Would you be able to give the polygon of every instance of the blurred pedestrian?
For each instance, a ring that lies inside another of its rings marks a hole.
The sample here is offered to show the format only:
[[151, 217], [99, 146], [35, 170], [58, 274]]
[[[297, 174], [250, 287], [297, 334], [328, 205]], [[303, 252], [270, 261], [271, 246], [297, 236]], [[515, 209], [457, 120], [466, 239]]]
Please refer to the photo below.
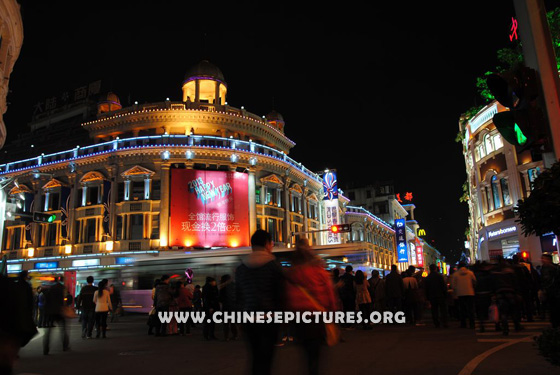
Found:
[[399, 273], [397, 265], [393, 264], [391, 267], [391, 271], [385, 278], [385, 290], [386, 294], [387, 310], [388, 310], [394, 313], [402, 310], [402, 303], [404, 292], [404, 288], [403, 279]]
[[47, 321], [45, 311], [45, 289], [41, 286], [37, 288], [38, 292], [37, 295], [38, 317], [37, 326], [40, 328], [47, 325]]
[[156, 307], [156, 332], [155, 336], [167, 336], [167, 323], [160, 321], [159, 316], [160, 313], [164, 314], [169, 312], [170, 305], [173, 299], [170, 289], [169, 284], [169, 276], [165, 274], [160, 278], [160, 282], [156, 288], [154, 300], [154, 303]]
[[[336, 308], [336, 302], [330, 275], [325, 271], [323, 261], [315, 255], [307, 239], [301, 239], [297, 242], [293, 260], [293, 266], [286, 272], [286, 310], [298, 312], [312, 311], [333, 312]], [[302, 323], [296, 324], [296, 333], [297, 341], [302, 344], [307, 358], [308, 374], [313, 375], [320, 373], [320, 352], [325, 340], [325, 327], [323, 322], [313, 322], [308, 324]], [[364, 282], [363, 274], [361, 274], [360, 285], [364, 285], [365, 293], [369, 300], [369, 294]]]
[[[187, 282], [183, 283], [178, 283], [178, 290], [176, 300], [177, 306], [180, 313], [185, 314], [189, 314], [192, 310], [192, 303], [193, 295], [191, 289], [187, 287]], [[190, 335], [190, 330], [191, 322], [192, 321], [188, 320], [183, 323], [179, 323], [179, 333], [183, 336]]]
[[385, 309], [386, 302], [385, 301], [385, 280], [380, 278], [380, 274], [378, 270], [373, 270], [371, 274], [373, 276], [368, 280], [370, 297], [371, 297], [373, 305], [373, 311], [379, 312], [382, 314]]
[[467, 327], [466, 322], [468, 318], [469, 328], [473, 329], [475, 328], [474, 313], [474, 302], [476, 279], [474, 273], [467, 268], [465, 263], [460, 262], [458, 271], [454, 273], [452, 280], [452, 287], [459, 306], [458, 305], [460, 324], [461, 329]]
[[519, 331], [523, 329], [520, 323], [521, 319], [521, 306], [518, 299], [519, 288], [518, 285], [513, 267], [502, 258], [499, 261], [492, 274], [493, 276], [494, 290], [499, 313], [500, 324], [496, 326], [497, 330], [502, 330], [503, 334], [507, 336], [509, 333], [509, 327], [508, 320], [511, 316], [513, 320], [515, 331]]
[[[224, 313], [231, 313], [237, 311], [236, 302], [235, 288], [235, 284], [229, 274], [221, 276], [220, 285], [219, 295], [221, 306], [221, 311]], [[231, 340], [236, 340], [238, 333], [237, 326], [235, 322], [224, 321], [223, 324], [224, 339], [229, 342], [230, 338], [230, 332], [231, 334]]]
[[77, 308], [81, 310], [82, 324], [82, 338], [87, 338], [92, 339], [92, 334], [93, 328], [95, 321], [95, 309], [96, 305], [94, 301], [94, 295], [98, 288], [93, 285], [94, 280], [93, 276], [88, 276], [86, 280], [88, 284], [81, 288], [80, 292], [77, 299]]
[[111, 303], [113, 307], [113, 309], [111, 312], [111, 317], [110, 321], [111, 323], [117, 321], [118, 321], [118, 317], [121, 312], [121, 296], [119, 288], [117, 287], [113, 284], [111, 284], [109, 289], [110, 291], [110, 295]]
[[203, 311], [203, 310], [202, 290], [200, 285], [196, 285], [194, 288], [193, 297], [193, 307], [195, 312], [199, 312]]
[[66, 321], [63, 314], [64, 298], [66, 294], [64, 285], [62, 284], [63, 278], [61, 277], [55, 277], [54, 284], [50, 286], [46, 295], [45, 311], [49, 324], [47, 327], [43, 340], [43, 354], [48, 356], [50, 349], [50, 337], [53, 323], [56, 323], [57, 327], [61, 329], [62, 343], [63, 351], [69, 350], [69, 339], [66, 327]]
[[554, 329], [560, 327], [560, 267], [552, 262], [552, 256], [549, 254], [543, 254], [541, 258], [542, 263], [541, 272], [541, 278], [542, 296], [546, 309], [549, 313], [550, 321]]
[[447, 294], [447, 286], [443, 277], [435, 264], [430, 264], [430, 274], [426, 277], [425, 284], [426, 295], [430, 305], [433, 322], [435, 327], [439, 328], [442, 323], [445, 329], [448, 327], [447, 318], [447, 308], [446, 304]]
[[95, 304], [96, 335], [98, 339], [102, 334], [102, 338], [106, 338], [107, 324], [107, 320], [108, 314], [113, 308], [111, 302], [110, 293], [107, 287], [106, 282], [102, 281], [98, 283], [98, 289], [94, 292], [93, 301]]
[[368, 330], [372, 328], [369, 323], [366, 323], [366, 318], [369, 322], [369, 316], [371, 312], [371, 304], [372, 300], [368, 289], [369, 284], [361, 270], [357, 270], [355, 277], [355, 283], [356, 299], [355, 303], [358, 309], [362, 315], [362, 327], [364, 330]]
[[[236, 269], [236, 299], [241, 312], [270, 312], [282, 310], [281, 302], [284, 295], [283, 289], [284, 283], [284, 278], [281, 267], [272, 253], [274, 244], [270, 234], [262, 230], [257, 230], [251, 238], [252, 251]], [[250, 323], [244, 325], [244, 334], [247, 338], [251, 352], [252, 357], [251, 372], [256, 375], [270, 375], [275, 345], [278, 335], [278, 325], [274, 323], [268, 323], [262, 324]]]
[[158, 319], [157, 313], [155, 305], [155, 295], [156, 289], [160, 282], [160, 279], [155, 279], [154, 282], [151, 295], [152, 301], [152, 307], [150, 311], [148, 316], [148, 320], [147, 324], [149, 327], [148, 331], [148, 335], [153, 335], [153, 329], [157, 327], [157, 324], [156, 319]]
[[489, 318], [488, 314], [490, 306], [492, 302], [493, 287], [492, 270], [492, 266], [485, 262], [478, 263], [472, 268], [477, 281], [475, 287], [475, 299], [476, 315], [480, 325], [480, 332], [485, 332], [485, 323]]
[[202, 289], [202, 295], [203, 305], [205, 313], [205, 318], [203, 324], [203, 335], [206, 340], [217, 340], [215, 333], [215, 329], [214, 314], [220, 309], [219, 300], [219, 292], [216, 281], [213, 277], [206, 277], [206, 283]]

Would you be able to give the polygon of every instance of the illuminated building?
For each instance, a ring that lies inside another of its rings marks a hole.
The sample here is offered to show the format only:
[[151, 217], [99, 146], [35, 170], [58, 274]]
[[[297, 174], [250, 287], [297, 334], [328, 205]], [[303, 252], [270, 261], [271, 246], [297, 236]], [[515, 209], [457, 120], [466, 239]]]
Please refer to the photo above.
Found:
[[541, 246], [541, 238], [534, 236], [524, 237], [521, 228], [515, 221], [514, 206], [518, 201], [530, 196], [532, 183], [543, 169], [543, 163], [540, 157], [531, 154], [529, 150], [518, 154], [515, 148], [501, 137], [492, 121], [493, 115], [506, 109], [495, 101], [484, 107], [476, 116], [468, 120], [461, 118], [459, 124], [460, 130], [464, 132], [463, 149], [467, 174], [469, 217], [469, 245], [471, 253], [471, 260], [490, 260], [500, 256], [509, 257], [523, 250], [529, 251], [533, 262], [540, 262]]
[[[78, 145], [69, 144], [67, 149], [0, 164], [0, 176], [15, 180], [8, 191], [8, 201], [14, 211], [5, 223], [3, 251], [11, 261], [18, 260], [24, 269], [64, 270], [88, 267], [108, 267], [128, 262], [123, 255], [173, 253], [249, 247], [249, 235], [259, 228], [268, 231], [278, 245], [285, 247], [293, 243], [293, 234], [304, 232], [314, 246], [324, 244], [325, 232], [307, 233], [324, 228], [323, 180], [287, 155], [295, 144], [284, 133], [285, 121], [275, 110], [266, 116], [258, 116], [241, 108], [230, 107], [226, 102], [227, 84], [220, 70], [207, 61], [202, 61], [188, 72], [182, 84], [182, 102], [166, 100], [158, 103], [138, 104], [123, 108], [117, 95], [110, 93], [99, 98], [95, 118], [84, 121], [80, 126], [89, 134], [90, 142]], [[53, 222], [35, 222], [30, 218], [35, 211], [56, 214]], [[344, 214], [342, 200], [334, 209]], [[84, 109], [77, 116], [86, 116], [88, 112]], [[56, 115], [66, 121], [63, 113]]]
[[4, 145], [7, 133], [3, 119], [3, 115], [7, 110], [7, 103], [6, 99], [9, 89], [9, 78], [22, 47], [23, 39], [23, 24], [20, 10], [20, 6], [16, 0], [0, 0], [0, 21], [1, 25], [0, 30], [0, 69], [2, 80], [0, 86], [0, 148]]

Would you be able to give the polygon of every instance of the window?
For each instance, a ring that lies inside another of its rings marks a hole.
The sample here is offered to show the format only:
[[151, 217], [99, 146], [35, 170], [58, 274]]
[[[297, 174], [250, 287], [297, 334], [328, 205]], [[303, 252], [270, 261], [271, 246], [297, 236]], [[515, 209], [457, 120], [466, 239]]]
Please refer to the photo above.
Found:
[[131, 181], [132, 189], [131, 200], [144, 200], [145, 195], [144, 188], [145, 184], [144, 180], [139, 180], [141, 181]]
[[278, 235], [277, 231], [276, 220], [272, 219], [269, 218], [267, 221], [267, 230], [268, 232], [271, 236], [273, 241], [276, 242], [278, 241]]
[[12, 236], [10, 243], [10, 250], [20, 249], [22, 246], [21, 247], [22, 231], [22, 227], [17, 227], [13, 229]]
[[55, 223], [50, 223], [52, 224], [48, 224], [45, 228], [46, 232], [45, 242], [45, 246], [55, 246], [57, 241], [57, 226], [59, 226]]
[[487, 133], [484, 137], [484, 142], [486, 149], [486, 153], [489, 154], [493, 152], [494, 150], [494, 149], [491, 136], [488, 134]]
[[501, 208], [501, 201], [499, 192], [498, 181], [496, 177], [497, 176], [493, 176], [491, 181], [493, 200], [494, 198], [494, 208], [497, 209]]
[[116, 225], [116, 240], [122, 240], [123, 238], [123, 232], [122, 230], [123, 216], [118, 215], [120, 216], [117, 216]]
[[123, 182], [119, 182], [118, 185], [117, 202], [121, 202], [125, 200], [125, 183]]
[[503, 147], [503, 142], [500, 134], [497, 134], [493, 136], [492, 139], [494, 146], [495, 150], [497, 150]]
[[60, 208], [60, 193], [56, 192], [50, 192], [49, 196], [50, 200], [49, 205], [49, 210], [59, 210]]
[[371, 191], [369, 190], [367, 190], [366, 193], [366, 198], [368, 199], [372, 197]]
[[143, 215], [139, 214], [141, 215], [130, 215], [129, 220], [130, 218], [130, 240], [138, 240], [143, 239]]
[[88, 186], [86, 191], [87, 197], [86, 205], [95, 205], [99, 203], [99, 186]]
[[488, 212], [494, 211], [494, 207], [493, 202], [491, 188], [489, 187], [485, 187], [486, 193], [487, 209], [487, 213]]
[[152, 215], [152, 228], [151, 239], [159, 239], [159, 234], [160, 236], [159, 229], [159, 215]]
[[260, 193], [261, 195], [261, 191], [258, 187], [255, 191], [256, 196], [255, 198], [256, 204], [261, 204]]
[[150, 196], [152, 200], [160, 200], [161, 198], [161, 181], [159, 180], [152, 180], [151, 184], [151, 188], [152, 190]]
[[352, 201], [356, 200], [355, 199], [355, 192], [349, 192], [348, 194], [348, 198]]
[[96, 219], [87, 219], [86, 222], [85, 239], [84, 243], [91, 243], [96, 242]]
[[528, 172], [528, 177], [530, 185], [530, 188], [532, 191], [534, 182], [536, 179], [540, 174], [540, 168], [536, 167], [538, 168], [529, 169]]
[[505, 206], [512, 205], [511, 200], [509, 192], [508, 181], [506, 178], [502, 178], [500, 181], [502, 190], [502, 194], [504, 205]]

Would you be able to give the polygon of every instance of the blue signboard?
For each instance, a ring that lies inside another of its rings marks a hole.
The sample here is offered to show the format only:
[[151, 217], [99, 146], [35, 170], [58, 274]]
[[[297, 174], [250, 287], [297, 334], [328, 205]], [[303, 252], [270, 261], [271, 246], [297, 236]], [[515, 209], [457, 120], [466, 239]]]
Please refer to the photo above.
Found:
[[118, 265], [123, 265], [130, 264], [135, 262], [135, 258], [133, 257], [118, 257], [115, 259], [115, 263]]
[[397, 249], [398, 258], [398, 262], [408, 262], [407, 246], [406, 237], [406, 228], [405, 219], [395, 219], [395, 230]]
[[58, 268], [58, 262], [38, 262], [40, 263], [35, 263], [35, 269], [45, 269]]

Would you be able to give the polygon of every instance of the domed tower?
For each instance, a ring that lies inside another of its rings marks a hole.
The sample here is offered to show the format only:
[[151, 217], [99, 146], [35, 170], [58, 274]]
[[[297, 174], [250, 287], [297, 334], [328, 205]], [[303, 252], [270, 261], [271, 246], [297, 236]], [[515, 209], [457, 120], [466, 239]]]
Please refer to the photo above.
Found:
[[285, 123], [282, 115], [273, 109], [271, 112], [266, 115], [266, 118], [267, 122], [283, 133], [284, 133], [284, 129]]
[[101, 96], [97, 106], [98, 110], [98, 114], [110, 112], [115, 111], [122, 109], [122, 106], [120, 102], [119, 97], [115, 94], [111, 92]]
[[219, 68], [206, 60], [203, 60], [189, 70], [186, 75], [182, 86], [183, 96], [183, 102], [196, 102], [207, 103], [217, 105], [224, 105], [226, 100], [227, 86], [223, 74]]

